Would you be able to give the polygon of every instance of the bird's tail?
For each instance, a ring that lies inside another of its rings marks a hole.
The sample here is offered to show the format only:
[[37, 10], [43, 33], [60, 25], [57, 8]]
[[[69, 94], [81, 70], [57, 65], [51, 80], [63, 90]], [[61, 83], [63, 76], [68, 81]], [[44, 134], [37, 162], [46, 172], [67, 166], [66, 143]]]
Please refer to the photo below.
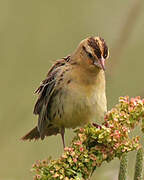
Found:
[[59, 132], [59, 128], [51, 126], [47, 128], [45, 132], [43, 133], [45, 134], [40, 134], [38, 130], [37, 126], [34, 128], [24, 136], [21, 138], [21, 139], [25, 141], [25, 140], [29, 140], [29, 141], [34, 140], [38, 140], [40, 137], [42, 141], [45, 137], [46, 136], [57, 135]]
[[21, 138], [21, 139], [25, 141], [26, 140], [31, 140], [35, 139], [36, 140], [40, 138], [40, 134], [37, 128], [37, 126], [34, 128], [29, 132]]

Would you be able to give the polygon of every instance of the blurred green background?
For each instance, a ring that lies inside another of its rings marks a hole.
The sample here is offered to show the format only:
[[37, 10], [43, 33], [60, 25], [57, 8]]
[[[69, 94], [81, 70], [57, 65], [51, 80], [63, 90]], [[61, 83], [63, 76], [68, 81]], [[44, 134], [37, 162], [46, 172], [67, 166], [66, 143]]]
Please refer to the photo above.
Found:
[[[86, 1], [84, 0], [74, 1], [62, 0], [61, 1], [55, 0], [0, 0], [0, 91], [0, 180], [31, 180], [33, 175], [30, 171], [33, 163], [39, 159], [44, 159], [50, 155], [54, 158], [58, 158], [63, 150], [60, 135], [47, 138], [43, 141], [33, 142], [21, 142], [19, 138], [37, 124], [37, 117], [32, 114], [34, 104], [37, 97], [33, 95], [33, 92], [44, 78], [53, 61], [69, 54], [74, 50], [80, 41], [88, 36], [94, 35], [100, 35], [105, 39], [110, 49], [110, 58], [107, 62], [108, 65], [106, 74], [107, 80], [107, 96], [109, 109], [117, 102], [119, 96], [127, 95], [131, 96], [144, 95], [144, 13], [143, 4], [139, 1], [141, 8], [135, 8], [136, 14], [134, 13], [131, 18], [133, 22], [133, 26], [128, 25], [128, 31], [126, 35], [127, 41], [122, 40], [121, 45], [122, 48], [119, 53], [119, 46], [117, 46], [123, 28], [127, 23], [127, 19], [134, 5], [135, 1], [129, 0], [124, 1], [108, 0], [99, 1], [95, 0]], [[96, 171], [92, 179], [105, 180], [117, 180], [117, 176], [119, 167], [119, 160], [113, 160], [110, 164], [106, 163]], [[68, 130], [66, 140], [67, 144], [69, 143], [73, 133]], [[133, 164], [129, 171], [129, 179], [131, 179]], [[131, 158], [131, 165], [134, 158]], [[118, 47], [116, 51], [115, 45]]]

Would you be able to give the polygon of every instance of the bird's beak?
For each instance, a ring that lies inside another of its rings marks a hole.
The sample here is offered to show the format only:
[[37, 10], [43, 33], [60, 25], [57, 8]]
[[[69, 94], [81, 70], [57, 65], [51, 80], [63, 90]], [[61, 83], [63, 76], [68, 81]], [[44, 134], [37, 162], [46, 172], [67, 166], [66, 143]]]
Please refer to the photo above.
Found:
[[105, 71], [105, 59], [103, 57], [99, 59], [99, 62], [103, 70]]

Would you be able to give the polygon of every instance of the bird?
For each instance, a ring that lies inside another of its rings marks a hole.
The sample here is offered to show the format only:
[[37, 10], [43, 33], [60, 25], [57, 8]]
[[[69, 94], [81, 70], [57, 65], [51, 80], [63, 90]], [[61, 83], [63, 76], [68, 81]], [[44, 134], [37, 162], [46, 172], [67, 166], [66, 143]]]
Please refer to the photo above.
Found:
[[35, 93], [38, 94], [38, 98], [35, 104], [34, 108], [33, 113], [38, 116], [38, 121], [37, 125], [32, 130], [22, 137], [22, 140], [36, 140], [41, 139], [42, 141], [45, 137], [53, 135], [61, 134], [62, 139], [63, 147], [65, 147], [65, 143], [64, 136], [66, 128], [70, 129], [74, 129], [78, 127], [82, 127], [88, 123], [97, 121], [98, 122], [102, 121], [107, 110], [107, 104], [105, 82], [105, 61], [109, 56], [109, 50], [104, 39], [98, 36], [91, 36], [81, 41], [75, 51], [69, 55], [56, 61], [49, 70], [45, 79], [41, 82], [40, 86], [36, 89]]

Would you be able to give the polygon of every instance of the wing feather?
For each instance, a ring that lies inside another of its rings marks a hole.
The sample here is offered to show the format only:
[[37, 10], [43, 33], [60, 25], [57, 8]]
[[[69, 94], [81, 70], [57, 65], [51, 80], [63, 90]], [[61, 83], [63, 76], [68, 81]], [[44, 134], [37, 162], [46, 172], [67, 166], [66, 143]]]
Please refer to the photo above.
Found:
[[50, 99], [51, 98], [54, 91], [55, 91], [55, 87], [57, 79], [57, 76], [60, 70], [60, 67], [63, 66], [69, 61], [70, 57], [71, 56], [67, 56], [67, 57], [57, 61], [52, 67], [49, 71], [45, 80], [43, 80], [39, 87], [36, 89], [35, 93], [39, 94], [39, 96], [34, 107], [34, 109], [33, 113], [37, 115], [39, 115], [38, 120], [38, 129], [40, 133], [42, 139], [43, 139], [45, 135], [45, 131], [50, 124], [50, 120], [48, 118], [48, 110]]
[[43, 104], [45, 100], [43, 99], [47, 98], [46, 100], [48, 105], [48, 103], [49, 99], [53, 91], [56, 81], [57, 78], [56, 78], [59, 71], [59, 67], [62, 66], [63, 66], [70, 60], [70, 56], [68, 56], [60, 60], [56, 61], [56, 62], [51, 68], [48, 72], [47, 75], [46, 79], [42, 81], [40, 85], [35, 91], [35, 93], [39, 94], [38, 100], [37, 101], [34, 107], [34, 109], [33, 113], [35, 114], [39, 114], [41, 110]]

